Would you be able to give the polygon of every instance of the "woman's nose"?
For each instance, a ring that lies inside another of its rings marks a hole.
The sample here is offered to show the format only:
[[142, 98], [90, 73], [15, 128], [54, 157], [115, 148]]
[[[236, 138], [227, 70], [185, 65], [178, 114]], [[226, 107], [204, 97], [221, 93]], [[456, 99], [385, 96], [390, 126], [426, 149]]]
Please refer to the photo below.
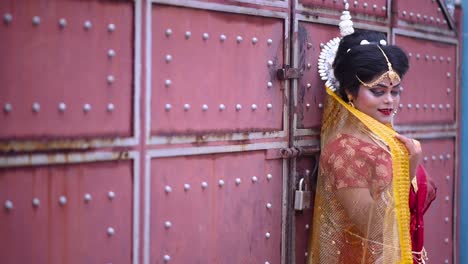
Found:
[[386, 93], [384, 99], [384, 103], [393, 103], [394, 98], [393, 97], [391, 94], [392, 93]]

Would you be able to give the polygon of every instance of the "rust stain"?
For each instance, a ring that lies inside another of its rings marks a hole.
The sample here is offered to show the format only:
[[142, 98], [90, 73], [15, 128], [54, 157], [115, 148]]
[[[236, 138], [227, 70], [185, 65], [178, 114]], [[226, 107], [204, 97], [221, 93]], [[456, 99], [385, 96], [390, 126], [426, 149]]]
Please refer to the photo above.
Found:
[[58, 140], [26, 141], [12, 141], [0, 142], [0, 152], [20, 152], [31, 151], [54, 150], [86, 150], [94, 148], [98, 146], [114, 144], [115, 140], [111, 139], [89, 140], [81, 139], [79, 140]]

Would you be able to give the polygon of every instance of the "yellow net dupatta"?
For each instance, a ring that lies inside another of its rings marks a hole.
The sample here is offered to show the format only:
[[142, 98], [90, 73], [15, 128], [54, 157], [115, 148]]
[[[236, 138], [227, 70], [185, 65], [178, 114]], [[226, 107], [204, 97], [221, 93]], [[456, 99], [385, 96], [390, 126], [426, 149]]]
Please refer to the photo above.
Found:
[[[346, 103], [328, 87], [326, 87], [327, 93], [337, 102], [365, 125], [368, 129], [382, 140], [385, 144], [389, 146], [392, 157], [393, 175], [393, 197], [395, 205], [395, 213], [397, 221], [398, 234], [401, 257], [399, 263], [406, 264], [412, 264], [412, 249], [410, 233], [410, 221], [409, 198], [409, 188], [410, 184], [408, 151], [402, 142], [394, 137], [397, 133], [394, 129], [384, 124], [365, 114]], [[323, 127], [328, 127], [327, 120], [324, 119]], [[333, 109], [328, 110], [333, 112]]]

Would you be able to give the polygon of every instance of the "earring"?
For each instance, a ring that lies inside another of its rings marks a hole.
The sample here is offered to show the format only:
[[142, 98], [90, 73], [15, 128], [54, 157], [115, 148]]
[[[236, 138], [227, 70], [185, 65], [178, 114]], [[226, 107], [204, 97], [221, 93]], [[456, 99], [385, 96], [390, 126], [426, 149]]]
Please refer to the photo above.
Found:
[[355, 108], [355, 107], [352, 101], [349, 101], [348, 103], [351, 107]]
[[398, 111], [396, 108], [393, 112], [393, 115], [395, 115], [399, 112]]

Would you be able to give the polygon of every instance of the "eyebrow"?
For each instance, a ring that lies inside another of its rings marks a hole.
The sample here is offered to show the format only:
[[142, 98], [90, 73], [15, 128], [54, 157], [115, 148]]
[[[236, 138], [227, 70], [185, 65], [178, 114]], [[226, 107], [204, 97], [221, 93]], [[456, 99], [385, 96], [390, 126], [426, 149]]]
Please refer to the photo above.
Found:
[[393, 89], [398, 87], [401, 83], [396, 84], [391, 87], [384, 84], [379, 83], [379, 84], [376, 85], [377, 87], [382, 88], [389, 88]]

